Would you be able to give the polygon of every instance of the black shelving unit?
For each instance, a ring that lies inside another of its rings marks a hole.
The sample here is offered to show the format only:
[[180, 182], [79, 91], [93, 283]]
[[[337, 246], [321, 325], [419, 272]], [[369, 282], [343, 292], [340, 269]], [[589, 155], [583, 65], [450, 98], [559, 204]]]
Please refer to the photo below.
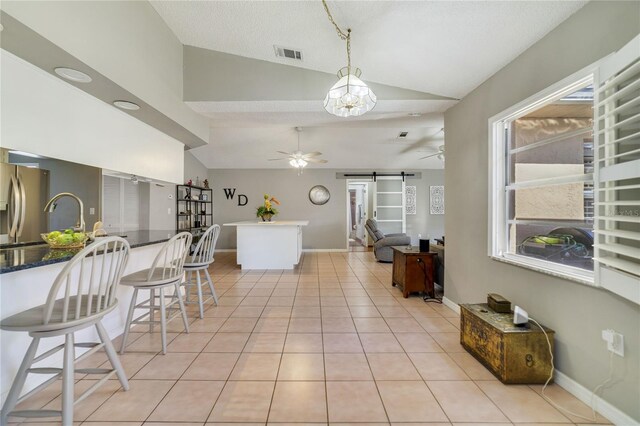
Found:
[[176, 185], [176, 229], [178, 232], [187, 231], [193, 234], [195, 243], [205, 230], [213, 224], [213, 189], [190, 185]]

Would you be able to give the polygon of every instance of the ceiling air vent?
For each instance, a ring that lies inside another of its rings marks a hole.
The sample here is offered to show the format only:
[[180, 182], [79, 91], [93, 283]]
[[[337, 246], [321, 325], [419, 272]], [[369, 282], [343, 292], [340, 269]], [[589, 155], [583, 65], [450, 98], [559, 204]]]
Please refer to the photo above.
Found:
[[287, 58], [290, 59], [302, 61], [302, 51], [290, 48], [286, 48], [281, 46], [274, 45], [274, 50], [277, 57]]
[[408, 132], [406, 131], [404, 131], [399, 133], [398, 138], [401, 139], [406, 138], [408, 136]]

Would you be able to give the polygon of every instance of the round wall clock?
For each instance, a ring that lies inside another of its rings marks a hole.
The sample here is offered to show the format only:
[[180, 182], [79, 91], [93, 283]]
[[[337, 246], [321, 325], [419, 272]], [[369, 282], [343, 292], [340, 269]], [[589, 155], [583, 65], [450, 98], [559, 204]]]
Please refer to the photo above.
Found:
[[321, 185], [316, 185], [310, 189], [309, 194], [309, 198], [311, 202], [315, 205], [324, 205], [329, 201], [330, 197], [330, 192], [325, 186]]

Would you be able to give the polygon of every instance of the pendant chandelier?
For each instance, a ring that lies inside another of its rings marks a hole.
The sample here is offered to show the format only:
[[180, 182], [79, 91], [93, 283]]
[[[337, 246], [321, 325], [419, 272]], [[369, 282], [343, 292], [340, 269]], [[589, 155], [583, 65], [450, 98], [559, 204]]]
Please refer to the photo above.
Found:
[[351, 64], [351, 47], [350, 43], [351, 39], [351, 29], [347, 29], [346, 33], [336, 24], [329, 10], [326, 0], [322, 1], [329, 20], [335, 28], [338, 35], [341, 39], [346, 41], [347, 55], [347, 66], [339, 70], [337, 74], [339, 80], [331, 87], [324, 100], [324, 108], [331, 114], [341, 117], [345, 117], [360, 116], [373, 109], [376, 105], [377, 99], [372, 90], [360, 79], [361, 71], [359, 68], [352, 69]]

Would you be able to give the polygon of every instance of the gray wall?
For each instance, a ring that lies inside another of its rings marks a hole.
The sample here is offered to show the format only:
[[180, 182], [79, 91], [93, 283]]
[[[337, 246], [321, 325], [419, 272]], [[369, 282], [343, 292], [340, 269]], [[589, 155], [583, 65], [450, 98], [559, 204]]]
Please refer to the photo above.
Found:
[[[406, 215], [406, 232], [412, 239], [413, 245], [418, 245], [418, 234], [420, 234], [422, 239], [428, 239], [441, 238], [445, 232], [445, 215], [434, 215], [430, 214], [429, 202], [430, 194], [429, 186], [435, 186], [444, 185], [445, 174], [443, 170], [421, 170], [421, 180], [411, 179], [407, 180], [406, 185], [411, 185], [416, 186], [416, 215]], [[445, 189], [445, 200], [446, 198], [446, 187]]]
[[608, 292], [492, 260], [487, 256], [488, 220], [488, 118], [494, 115], [618, 49], [640, 32], [640, 2], [591, 2], [485, 82], [444, 115], [447, 152], [447, 165], [445, 173], [447, 184], [446, 211], [447, 266], [445, 278], [445, 296], [457, 303], [483, 302], [488, 292], [497, 292], [526, 309], [532, 317], [556, 331], [556, 364], [560, 371], [587, 388], [592, 389], [607, 376], [609, 354], [601, 337], [601, 329], [612, 328], [625, 335], [625, 358], [614, 358], [616, 383], [603, 391], [603, 398], [640, 422], [639, 388], [640, 344], [640, 307]]
[[199, 178], [201, 182], [208, 177], [208, 170], [190, 151], [185, 151], [184, 156], [184, 184], [190, 179], [194, 180], [193, 181], [194, 186], [196, 182], [196, 178]]
[[149, 190], [149, 204], [154, 207], [150, 212], [149, 225], [148, 229], [155, 230], [174, 230], [176, 225], [175, 210], [176, 206], [175, 195], [175, 185], [167, 184], [162, 185], [151, 182]]
[[[308, 169], [299, 177], [294, 169], [245, 169], [241, 170], [223, 169], [210, 169], [209, 178], [214, 193], [214, 222], [221, 225], [225, 223], [246, 220], [256, 220], [255, 209], [263, 203], [263, 193], [268, 193], [277, 198], [282, 204], [277, 219], [300, 219], [309, 220], [310, 224], [303, 231], [303, 249], [338, 250], [346, 250], [347, 238], [347, 180], [336, 178], [336, 173], [346, 171], [331, 169]], [[439, 185], [443, 183], [443, 170], [421, 171], [423, 178], [419, 180], [411, 179], [407, 180], [407, 185], [417, 185], [417, 216], [407, 216], [407, 232], [415, 239], [419, 232], [424, 238], [428, 235], [432, 237], [443, 235], [444, 217], [428, 215], [428, 185]], [[325, 185], [331, 193], [331, 200], [323, 206], [315, 206], [308, 200], [308, 192], [313, 185]], [[217, 246], [222, 249], [236, 248], [235, 228], [223, 227]], [[233, 200], [226, 199], [224, 188], [236, 188]], [[248, 201], [247, 206], [238, 206], [238, 194], [247, 195]]]
[[[49, 199], [60, 192], [70, 192], [76, 195], [83, 201], [84, 209], [84, 217], [87, 230], [92, 230], [94, 223], [101, 218], [101, 200], [102, 178], [101, 169], [76, 163], [56, 159], [27, 157], [9, 153], [9, 163], [38, 163], [39, 168], [49, 170]], [[57, 203], [57, 207], [54, 213], [42, 213], [49, 218], [49, 229], [54, 230], [66, 229], [75, 226], [78, 214], [76, 201], [68, 197], [63, 197]], [[94, 214], [90, 214], [90, 208], [94, 208]]]

